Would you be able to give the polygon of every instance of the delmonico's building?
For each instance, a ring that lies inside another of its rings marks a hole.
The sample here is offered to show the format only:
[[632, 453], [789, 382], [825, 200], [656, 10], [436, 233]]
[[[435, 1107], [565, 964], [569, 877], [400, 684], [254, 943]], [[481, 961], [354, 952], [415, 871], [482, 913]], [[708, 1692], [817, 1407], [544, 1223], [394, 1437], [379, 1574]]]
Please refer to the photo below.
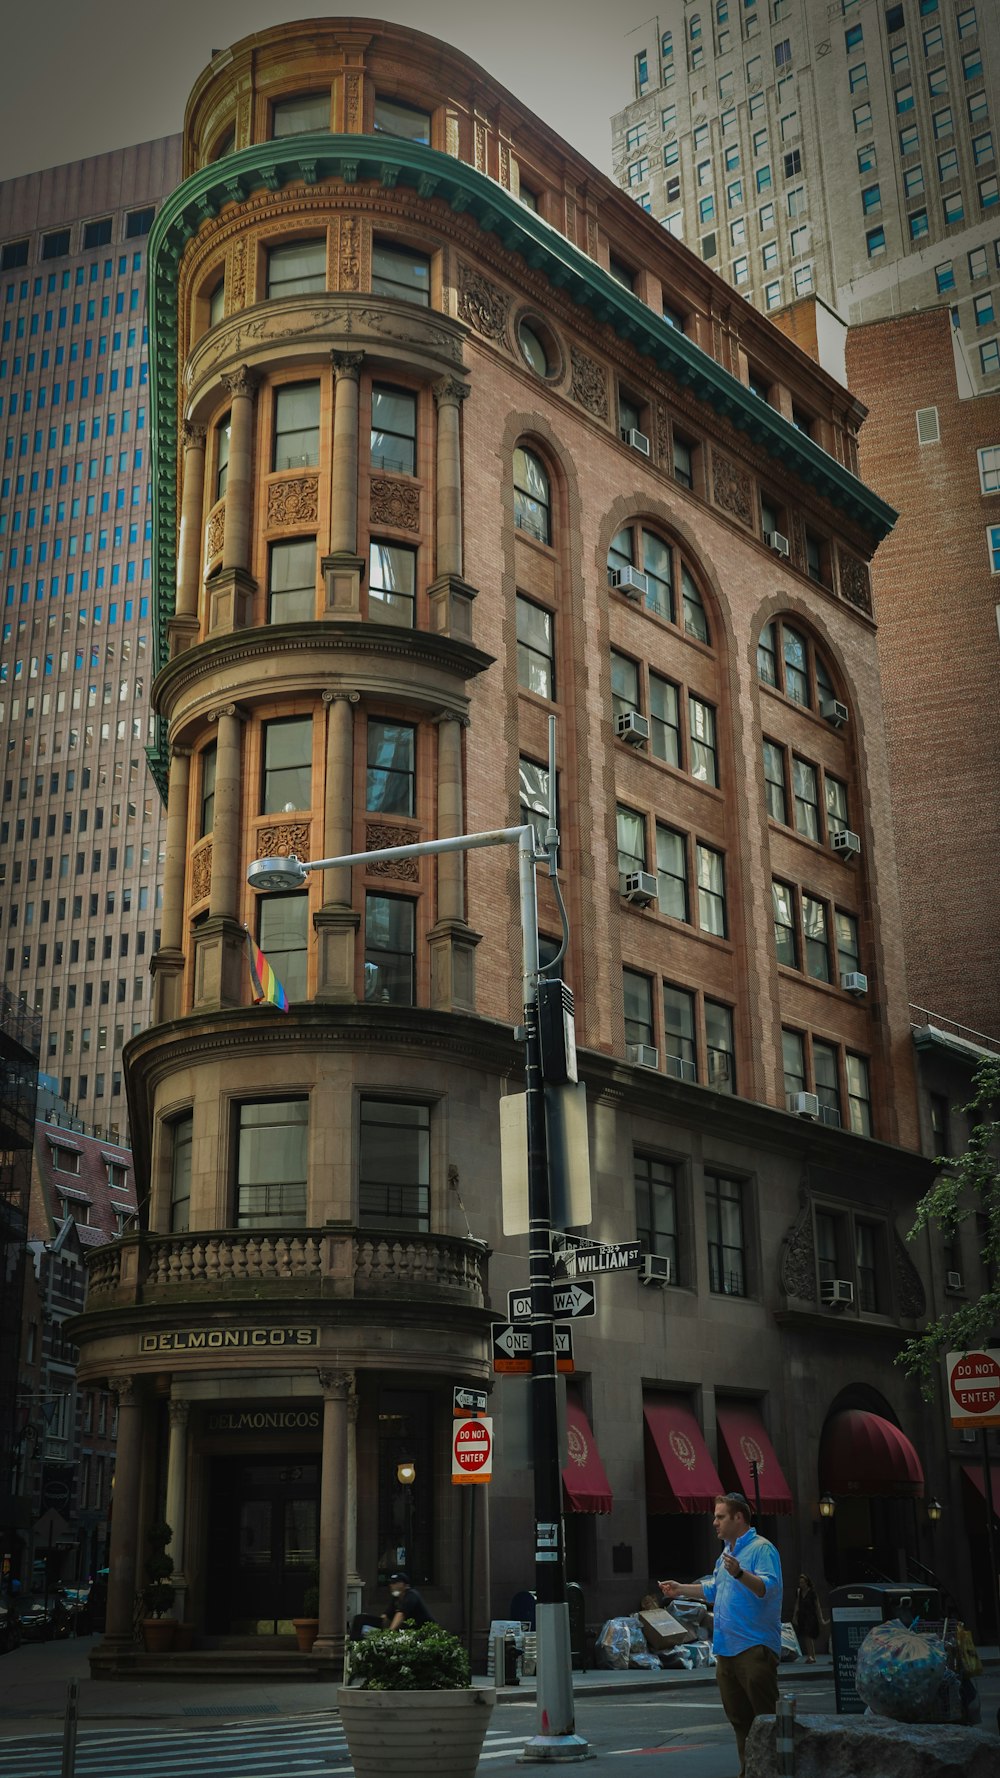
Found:
[[[319, 1658], [338, 1658], [348, 1601], [374, 1607], [387, 1570], [405, 1564], [442, 1622], [479, 1632], [533, 1576], [531, 1479], [522, 1436], [526, 1382], [495, 1380], [496, 1474], [488, 1489], [451, 1487], [452, 1387], [493, 1385], [491, 1326], [527, 1279], [526, 1244], [501, 1235], [498, 1101], [523, 1083], [517, 867], [513, 849], [315, 873], [303, 892], [255, 896], [246, 869], [262, 856], [320, 858], [518, 823], [545, 802], [548, 715], [557, 715], [562, 877], [571, 926], [567, 967], [589, 1107], [594, 1236], [643, 1242], [644, 1269], [598, 1280], [596, 1317], [576, 1324], [565, 1483], [567, 1559], [593, 1621], [636, 1604], [651, 1572], [701, 1572], [711, 1553], [706, 1511], [720, 1480], [754, 1488], [789, 1566], [834, 1578], [866, 1557], [893, 1572], [903, 1547], [930, 1560], [921, 1471], [934, 1465], [931, 1425], [891, 1358], [925, 1311], [925, 1288], [903, 1236], [922, 1186], [868, 562], [894, 515], [856, 476], [859, 404], [476, 65], [422, 34], [363, 20], [318, 20], [266, 30], [214, 58], [186, 108], [183, 181], [158, 214], [149, 246], [160, 782], [168, 800], [167, 865], [151, 1027], [126, 1047], [133, 1142], [149, 1226], [94, 1255], [79, 1338], [81, 1375], [119, 1392], [119, 1443], [104, 1670], [128, 1663], [147, 1523], [166, 1516], [182, 1616], [203, 1648], [252, 1635], [263, 1654], [288, 1632], [319, 1567]], [[290, 1011], [252, 1004], [245, 927], [288, 992]], [[551, 956], [561, 930], [550, 884], [539, 882], [541, 934]], [[817, 1501], [825, 1491], [839, 1503], [821, 1546]]]

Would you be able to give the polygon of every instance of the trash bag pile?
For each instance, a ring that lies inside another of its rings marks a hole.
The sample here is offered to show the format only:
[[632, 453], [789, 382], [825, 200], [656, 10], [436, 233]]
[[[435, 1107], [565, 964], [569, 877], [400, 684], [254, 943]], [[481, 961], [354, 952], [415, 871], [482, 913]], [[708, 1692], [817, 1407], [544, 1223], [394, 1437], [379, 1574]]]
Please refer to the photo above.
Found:
[[873, 1627], [858, 1649], [855, 1685], [858, 1693], [871, 1712], [906, 1723], [971, 1723], [979, 1720], [978, 1695], [961, 1659], [956, 1658], [956, 1636], [945, 1625], [943, 1635], [927, 1626], [921, 1629], [917, 1620], [908, 1626], [898, 1619]]

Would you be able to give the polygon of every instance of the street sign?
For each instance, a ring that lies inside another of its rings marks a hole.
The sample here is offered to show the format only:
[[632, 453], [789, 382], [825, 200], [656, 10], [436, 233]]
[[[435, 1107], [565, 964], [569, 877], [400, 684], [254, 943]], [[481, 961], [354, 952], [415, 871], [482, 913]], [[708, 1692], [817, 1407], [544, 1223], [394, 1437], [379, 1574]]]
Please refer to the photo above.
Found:
[[[497, 1373], [531, 1375], [531, 1326], [525, 1323], [496, 1323], [493, 1328], [493, 1368]], [[574, 1369], [571, 1327], [555, 1325], [557, 1372], [572, 1373]]]
[[[574, 1318], [595, 1316], [596, 1312], [596, 1285], [590, 1281], [580, 1282], [555, 1283], [553, 1291], [555, 1315]], [[511, 1321], [529, 1321], [531, 1314], [531, 1300], [530, 1291], [508, 1291], [508, 1316]]]
[[584, 1274], [604, 1273], [638, 1269], [642, 1262], [642, 1251], [640, 1242], [612, 1245], [590, 1245], [583, 1247], [566, 1247], [555, 1256], [569, 1277], [578, 1277]]
[[453, 1390], [453, 1412], [456, 1417], [466, 1417], [474, 1415], [486, 1415], [488, 1400], [487, 1391], [465, 1386], [455, 1386]]
[[457, 1420], [454, 1426], [452, 1460], [452, 1484], [485, 1483], [490, 1481], [492, 1472], [493, 1422], [491, 1416]]
[[973, 1351], [948, 1353], [946, 1358], [951, 1425], [955, 1427], [1000, 1427], [1000, 1363], [994, 1352]]

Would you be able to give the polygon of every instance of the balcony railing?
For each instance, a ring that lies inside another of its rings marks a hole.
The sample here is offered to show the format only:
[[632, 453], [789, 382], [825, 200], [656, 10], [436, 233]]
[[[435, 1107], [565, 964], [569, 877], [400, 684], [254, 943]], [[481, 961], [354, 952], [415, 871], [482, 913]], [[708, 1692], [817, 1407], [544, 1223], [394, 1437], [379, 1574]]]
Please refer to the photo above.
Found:
[[407, 1232], [337, 1229], [191, 1231], [183, 1234], [141, 1234], [124, 1237], [86, 1254], [89, 1276], [87, 1311], [181, 1300], [207, 1305], [216, 1294], [257, 1299], [264, 1295], [288, 1298], [391, 1298], [415, 1303], [448, 1301], [483, 1308], [486, 1296], [487, 1249], [472, 1240]]

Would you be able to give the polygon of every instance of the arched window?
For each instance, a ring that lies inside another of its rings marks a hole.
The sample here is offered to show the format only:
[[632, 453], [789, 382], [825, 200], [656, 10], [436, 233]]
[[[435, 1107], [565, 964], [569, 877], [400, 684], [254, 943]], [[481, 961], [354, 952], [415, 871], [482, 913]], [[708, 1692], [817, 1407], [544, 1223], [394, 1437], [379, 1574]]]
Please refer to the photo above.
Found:
[[822, 710], [824, 703], [836, 697], [832, 675], [822, 653], [805, 633], [794, 625], [776, 618], [763, 627], [758, 643], [757, 652], [758, 676], [761, 682], [783, 692], [792, 701], [807, 709]]
[[551, 492], [548, 474], [537, 455], [523, 446], [517, 446], [514, 452], [513, 471], [515, 525], [545, 544], [551, 544]]
[[[680, 624], [686, 634], [706, 644], [711, 642], [709, 625], [702, 598], [694, 579], [678, 550], [651, 530], [637, 524], [623, 528], [612, 540], [607, 562], [609, 583], [634, 599], [642, 601], [647, 609], [669, 622]], [[679, 583], [681, 591], [681, 613], [678, 617], [675, 589]]]
[[693, 14], [689, 23], [689, 37], [692, 42], [698, 41], [702, 34], [701, 20], [699, 14]]

